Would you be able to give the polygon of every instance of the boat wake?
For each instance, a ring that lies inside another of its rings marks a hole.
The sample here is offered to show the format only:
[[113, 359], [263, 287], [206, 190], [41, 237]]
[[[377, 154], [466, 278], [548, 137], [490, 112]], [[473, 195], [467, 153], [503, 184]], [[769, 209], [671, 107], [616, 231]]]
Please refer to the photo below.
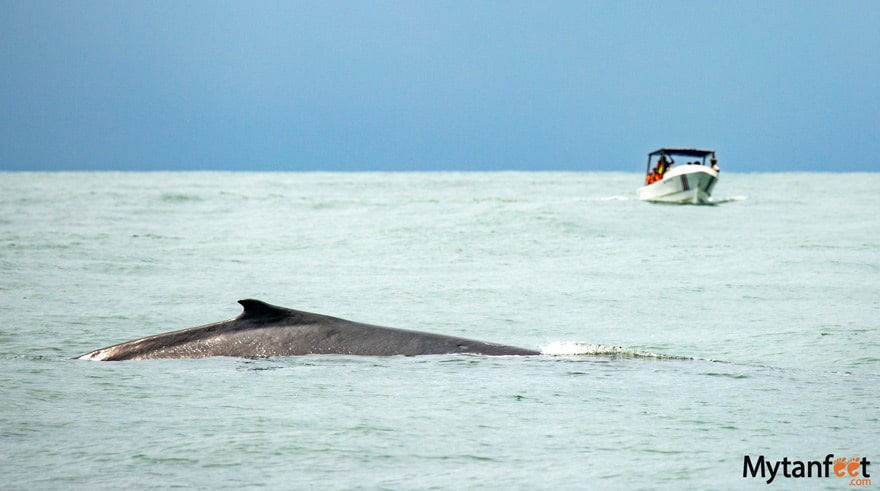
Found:
[[747, 200], [747, 196], [732, 196], [734, 197], [719, 198], [715, 199], [715, 198], [710, 199], [710, 204], [716, 205], [719, 204], [735, 202], [743, 201]]
[[689, 360], [694, 358], [689, 357], [656, 353], [612, 345], [590, 344], [574, 342], [553, 342], [541, 347], [541, 354], [553, 356], [599, 356], [621, 358], [641, 358], [660, 359]]

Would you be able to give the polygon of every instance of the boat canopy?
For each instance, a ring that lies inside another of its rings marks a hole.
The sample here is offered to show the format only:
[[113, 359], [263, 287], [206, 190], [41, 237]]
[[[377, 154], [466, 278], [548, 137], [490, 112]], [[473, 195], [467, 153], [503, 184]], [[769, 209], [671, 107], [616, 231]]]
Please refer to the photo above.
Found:
[[699, 157], [704, 159], [710, 155], [714, 156], [715, 152], [714, 150], [707, 150], [691, 148], [661, 148], [649, 154], [649, 158], [660, 155], [680, 156], [691, 157]]

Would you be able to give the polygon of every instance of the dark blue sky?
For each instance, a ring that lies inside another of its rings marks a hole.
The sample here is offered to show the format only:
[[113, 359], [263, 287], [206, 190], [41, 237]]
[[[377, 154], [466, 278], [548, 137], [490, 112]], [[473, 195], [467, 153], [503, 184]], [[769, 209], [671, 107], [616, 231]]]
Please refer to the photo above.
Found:
[[723, 168], [730, 171], [843, 170], [880, 170], [880, 1], [786, 1], [398, 1], [84, 1], [0, 0], [0, 170], [137, 169], [348, 170], [642, 170], [648, 152], [663, 145], [716, 148]]

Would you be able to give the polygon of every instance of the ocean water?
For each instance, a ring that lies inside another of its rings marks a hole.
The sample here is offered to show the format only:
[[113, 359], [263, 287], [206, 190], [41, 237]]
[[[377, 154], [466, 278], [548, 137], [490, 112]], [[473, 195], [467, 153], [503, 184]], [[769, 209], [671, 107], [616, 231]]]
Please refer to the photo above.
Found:
[[[628, 173], [0, 173], [0, 469], [5, 489], [235, 488], [298, 489], [683, 489], [765, 488], [769, 476], [743, 477], [745, 456], [769, 462], [861, 457], [880, 477], [880, 314], [880, 174], [722, 174], [714, 193], [718, 206], [653, 205], [633, 199], [641, 176]], [[544, 350], [543, 356], [498, 358], [467, 355], [408, 357], [311, 356], [282, 358], [88, 362], [72, 358], [110, 344], [235, 317], [242, 297], [369, 323], [436, 332]], [[864, 477], [784, 477], [782, 469], [770, 485], [783, 488], [864, 489]]]

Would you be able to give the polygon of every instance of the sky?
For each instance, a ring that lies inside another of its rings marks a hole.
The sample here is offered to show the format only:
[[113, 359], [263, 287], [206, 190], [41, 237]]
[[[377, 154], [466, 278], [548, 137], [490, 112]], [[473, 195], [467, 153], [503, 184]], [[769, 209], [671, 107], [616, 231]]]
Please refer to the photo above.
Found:
[[510, 170], [643, 171], [649, 152], [666, 145], [715, 149], [722, 169], [734, 172], [791, 171], [880, 171], [880, 0], [780, 0], [446, 1], [0, 0], [0, 170], [282, 170], [359, 171]]

